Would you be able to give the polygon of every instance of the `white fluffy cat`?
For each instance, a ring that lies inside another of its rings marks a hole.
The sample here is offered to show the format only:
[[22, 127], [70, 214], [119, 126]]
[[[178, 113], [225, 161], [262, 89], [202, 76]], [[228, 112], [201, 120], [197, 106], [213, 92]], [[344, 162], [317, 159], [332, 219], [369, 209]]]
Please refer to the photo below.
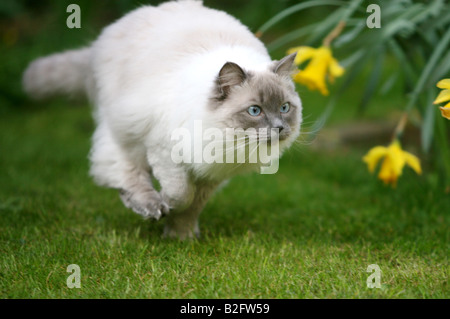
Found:
[[[57, 94], [70, 94], [85, 93], [95, 106], [95, 118], [97, 123], [90, 155], [91, 165], [90, 173], [98, 184], [118, 189], [124, 205], [145, 217], [158, 219], [166, 215], [165, 235], [183, 239], [199, 234], [198, 217], [208, 198], [217, 186], [232, 175], [257, 168], [259, 164], [194, 163], [190, 162], [175, 163], [170, 156], [175, 142], [172, 138], [172, 132], [181, 127], [194, 131], [194, 121], [201, 121], [203, 129], [216, 128], [223, 130], [227, 128], [278, 128], [279, 150], [285, 150], [298, 137], [301, 121], [301, 103], [290, 76], [295, 55], [288, 56], [280, 61], [272, 61], [262, 43], [239, 21], [223, 12], [204, 7], [200, 1], [185, 0], [168, 2], [156, 7], [144, 6], [135, 10], [104, 29], [99, 38], [88, 47], [52, 55], [32, 62], [24, 74], [24, 88], [31, 96], [39, 98]], [[152, 177], [159, 181], [161, 188], [158, 192], [152, 184]]]

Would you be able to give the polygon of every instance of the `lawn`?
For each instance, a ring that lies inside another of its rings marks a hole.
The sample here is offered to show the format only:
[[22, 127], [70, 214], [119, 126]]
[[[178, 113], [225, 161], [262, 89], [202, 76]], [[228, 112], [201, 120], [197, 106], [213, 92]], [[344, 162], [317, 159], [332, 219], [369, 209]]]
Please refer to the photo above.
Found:
[[[29, 101], [20, 91], [20, 73], [32, 57], [68, 46], [69, 38], [59, 39], [52, 45], [50, 36], [37, 31], [35, 39], [31, 33], [3, 51], [0, 61], [0, 197], [0, 298], [450, 298], [448, 285], [450, 236], [450, 197], [438, 183], [437, 174], [424, 163], [424, 174], [420, 177], [406, 167], [396, 189], [385, 186], [368, 172], [361, 158], [374, 143], [370, 140], [362, 145], [345, 144], [325, 148], [304, 142], [304, 138], [281, 159], [279, 171], [273, 175], [248, 175], [235, 177], [209, 201], [200, 218], [201, 239], [183, 242], [161, 238], [163, 224], [144, 220], [123, 206], [116, 191], [97, 187], [88, 175], [89, 164], [87, 158], [94, 126], [89, 105], [60, 99], [44, 102]], [[361, 88], [355, 85], [337, 106], [329, 125], [339, 126], [355, 120], [355, 106]], [[327, 99], [299, 88], [304, 104], [305, 123], [311, 124], [326, 104]], [[77, 264], [81, 271], [81, 288], [69, 289], [67, 266]], [[370, 264], [377, 264], [381, 271], [381, 288], [368, 288], [366, 280], [372, 274], [366, 271]], [[388, 97], [377, 97], [373, 103], [382, 105], [382, 110], [398, 109], [399, 90]], [[365, 120], [381, 117], [382, 112], [370, 111]], [[327, 138], [325, 131], [317, 138]], [[82, 36], [75, 36], [81, 42]]]
[[[161, 239], [162, 224], [145, 221], [122, 206], [116, 191], [97, 187], [89, 177], [87, 157], [93, 125], [88, 106], [63, 105], [59, 102], [31, 105], [4, 113], [1, 118], [0, 197], [0, 297], [5, 298], [309, 298], [448, 298], [449, 198], [425, 177], [416, 177], [412, 171], [406, 171], [396, 190], [384, 186], [367, 172], [361, 160], [365, 150], [354, 147], [328, 151], [312, 149], [306, 145], [296, 147], [283, 157], [278, 174], [238, 176], [211, 199], [201, 217], [202, 237], [199, 241], [181, 242]], [[69, 264], [78, 264], [81, 270], [81, 289], [69, 289], [66, 284]], [[367, 287], [367, 266], [377, 264], [382, 272], [380, 289]]]

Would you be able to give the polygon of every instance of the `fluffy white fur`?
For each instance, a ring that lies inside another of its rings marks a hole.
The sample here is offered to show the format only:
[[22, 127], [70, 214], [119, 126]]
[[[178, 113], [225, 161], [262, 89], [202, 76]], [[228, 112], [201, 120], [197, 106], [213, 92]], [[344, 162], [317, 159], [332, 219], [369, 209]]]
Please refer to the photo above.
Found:
[[[239, 21], [223, 12], [205, 8], [200, 1], [187, 0], [166, 3], [157, 7], [145, 6], [134, 11], [104, 29], [98, 39], [89, 47], [57, 54], [34, 61], [24, 74], [24, 87], [29, 94], [36, 97], [43, 97], [57, 93], [75, 94], [84, 91], [96, 107], [95, 116], [98, 125], [93, 138], [93, 146], [90, 154], [91, 166], [90, 173], [98, 184], [122, 190], [121, 197], [126, 205], [144, 216], [157, 218], [168, 213], [165, 234], [173, 237], [186, 238], [198, 233], [197, 218], [205, 202], [217, 185], [238, 171], [218, 168], [210, 164], [186, 164], [175, 165], [171, 159], [171, 132], [180, 127], [185, 127], [193, 131], [193, 121], [201, 119], [204, 127], [223, 127], [221, 110], [212, 111], [209, 107], [210, 96], [220, 69], [228, 60], [258, 75], [273, 73], [270, 69], [273, 64], [263, 44]], [[151, 174], [159, 181], [162, 189], [158, 194], [149, 183]], [[295, 132], [283, 143], [282, 148], [288, 147], [299, 134]], [[296, 102], [301, 109], [300, 101], [297, 96]], [[302, 113], [298, 110], [299, 123]]]

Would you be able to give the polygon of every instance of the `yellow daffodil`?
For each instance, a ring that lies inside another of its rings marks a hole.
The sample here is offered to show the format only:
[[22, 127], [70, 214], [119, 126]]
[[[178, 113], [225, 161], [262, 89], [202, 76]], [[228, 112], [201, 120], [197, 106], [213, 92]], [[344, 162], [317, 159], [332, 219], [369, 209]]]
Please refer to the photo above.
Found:
[[437, 83], [437, 87], [441, 89], [443, 89], [438, 96], [434, 102], [434, 104], [440, 104], [445, 102], [449, 102], [445, 106], [441, 107], [440, 108], [442, 116], [450, 120], [450, 83], [450, 79], [443, 79]]
[[294, 81], [307, 86], [311, 90], [319, 90], [324, 96], [329, 94], [326, 83], [325, 78], [328, 77], [329, 81], [333, 82], [335, 77], [343, 76], [344, 69], [332, 55], [331, 49], [327, 46], [322, 46], [316, 49], [311, 47], [303, 46], [288, 49], [288, 55], [297, 52], [295, 62], [296, 66], [310, 59], [310, 61], [304, 70], [301, 70], [293, 76]]
[[363, 161], [367, 163], [369, 171], [373, 173], [380, 159], [384, 157], [378, 177], [381, 180], [386, 184], [390, 184], [395, 188], [398, 178], [402, 173], [403, 167], [407, 164], [419, 175], [422, 173], [420, 161], [417, 157], [407, 152], [402, 150], [401, 146], [398, 140], [394, 140], [388, 147], [377, 146], [373, 148], [363, 157]]

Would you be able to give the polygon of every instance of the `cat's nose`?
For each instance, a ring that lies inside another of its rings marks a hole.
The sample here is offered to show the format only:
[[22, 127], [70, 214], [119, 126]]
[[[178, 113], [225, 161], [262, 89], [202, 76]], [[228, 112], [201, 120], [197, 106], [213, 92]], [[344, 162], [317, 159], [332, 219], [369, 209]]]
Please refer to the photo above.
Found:
[[278, 125], [276, 125], [272, 128], [277, 129], [278, 133], [277, 131], [278, 138], [279, 140], [283, 140], [287, 138], [289, 134], [289, 128], [284, 125], [280, 124]]
[[284, 130], [285, 126], [282, 119], [278, 118], [274, 118], [276, 119], [272, 119], [272, 128], [277, 129], [279, 134]]

